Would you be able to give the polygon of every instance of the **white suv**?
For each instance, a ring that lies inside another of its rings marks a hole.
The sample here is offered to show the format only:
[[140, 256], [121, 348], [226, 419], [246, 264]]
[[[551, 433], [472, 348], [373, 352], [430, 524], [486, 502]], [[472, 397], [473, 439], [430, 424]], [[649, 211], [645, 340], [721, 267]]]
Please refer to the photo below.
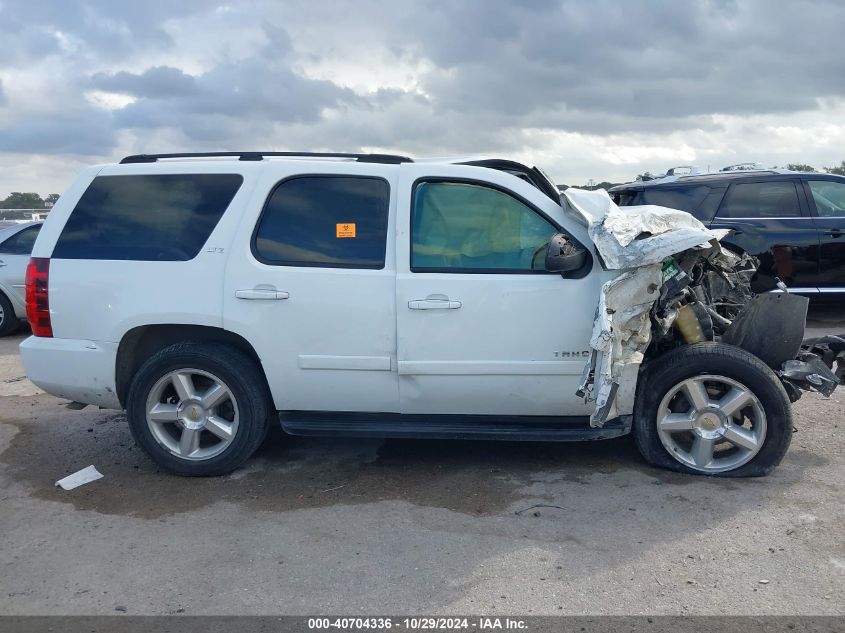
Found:
[[[637, 263], [613, 266], [613, 247], [599, 244], [603, 221], [591, 221], [589, 206], [610, 198], [562, 197], [540, 170], [504, 160], [420, 161], [389, 155], [267, 153], [144, 155], [86, 169], [55, 206], [37, 238], [27, 276], [27, 310], [33, 333], [20, 347], [29, 379], [48, 392], [77, 402], [126, 410], [133, 437], [160, 466], [182, 475], [217, 475], [236, 469], [258, 448], [271, 421], [280, 420], [285, 432], [301, 435], [479, 438], [553, 441], [610, 438], [634, 431], [641, 451], [651, 463], [688, 472], [737, 475], [763, 474], [780, 461], [789, 443], [792, 423], [787, 387], [798, 385], [747, 351], [717, 342], [731, 317], [717, 297], [695, 299], [697, 289], [711, 290], [695, 269], [715, 266], [718, 243], [692, 248], [714, 236], [685, 220], [673, 228], [686, 236], [675, 257], [644, 252]], [[705, 303], [690, 322], [687, 306]], [[733, 259], [724, 271], [741, 274]]]

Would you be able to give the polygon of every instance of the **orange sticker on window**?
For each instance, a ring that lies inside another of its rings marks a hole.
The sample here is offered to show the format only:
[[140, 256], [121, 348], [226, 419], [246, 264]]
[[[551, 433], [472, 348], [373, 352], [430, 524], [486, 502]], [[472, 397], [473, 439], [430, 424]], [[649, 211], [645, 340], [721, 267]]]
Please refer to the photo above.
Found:
[[356, 223], [336, 223], [336, 238], [356, 238]]

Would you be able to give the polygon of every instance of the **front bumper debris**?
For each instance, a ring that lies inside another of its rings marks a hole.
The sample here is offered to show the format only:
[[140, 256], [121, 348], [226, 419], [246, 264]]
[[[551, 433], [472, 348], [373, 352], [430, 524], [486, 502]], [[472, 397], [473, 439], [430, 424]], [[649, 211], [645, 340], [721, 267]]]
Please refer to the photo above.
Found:
[[[791, 400], [795, 401], [799, 398], [801, 389], [818, 391], [826, 396], [830, 396], [838, 385], [845, 384], [845, 338], [837, 336], [828, 336], [806, 342], [802, 347], [796, 358], [785, 361], [778, 373], [787, 388]], [[797, 395], [793, 400], [793, 394], [797, 389]]]

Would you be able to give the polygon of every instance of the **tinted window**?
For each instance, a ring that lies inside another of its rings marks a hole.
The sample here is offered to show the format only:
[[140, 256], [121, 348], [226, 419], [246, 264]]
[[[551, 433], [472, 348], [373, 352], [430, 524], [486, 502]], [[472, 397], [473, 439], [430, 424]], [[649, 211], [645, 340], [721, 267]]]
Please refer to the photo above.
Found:
[[710, 191], [710, 188], [706, 186], [687, 186], [674, 189], [645, 189], [636, 204], [648, 204], [662, 206], [685, 211], [691, 213], [695, 213]]
[[0, 245], [0, 253], [9, 254], [30, 255], [42, 225], [39, 224], [22, 230], [17, 233], [6, 240]]
[[710, 191], [703, 201], [699, 206], [695, 215], [701, 220], [705, 222], [711, 221], [714, 217], [725, 193], [726, 187], [711, 189]]
[[799, 203], [795, 186], [791, 181], [776, 181], [774, 182], [762, 182], [734, 184], [729, 190], [718, 213], [720, 218], [751, 218], [782, 217], [796, 217], [801, 215]]
[[532, 209], [513, 197], [497, 190], [475, 185], [459, 183], [422, 183], [415, 188], [412, 223], [412, 267], [415, 271], [435, 269], [462, 271], [519, 271], [544, 270], [545, 249], [551, 237], [558, 232], [555, 226]]
[[292, 178], [278, 185], [271, 195], [257, 227], [254, 243], [254, 253], [260, 261], [276, 265], [369, 268], [379, 269], [384, 267], [389, 202], [389, 184], [380, 178], [325, 176]]
[[809, 184], [816, 207], [817, 213], [820, 217], [845, 217], [845, 183], [825, 180], [810, 180]]
[[64, 227], [53, 253], [53, 258], [164, 261], [186, 261], [197, 255], [242, 183], [242, 176], [233, 174], [173, 174], [169, 175], [104, 176], [96, 177], [83, 195]]

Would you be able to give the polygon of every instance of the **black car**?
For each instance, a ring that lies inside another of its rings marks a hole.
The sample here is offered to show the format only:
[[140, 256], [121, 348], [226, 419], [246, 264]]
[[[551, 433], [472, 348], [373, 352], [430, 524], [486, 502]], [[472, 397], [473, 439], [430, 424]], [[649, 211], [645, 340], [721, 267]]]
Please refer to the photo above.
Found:
[[833, 295], [838, 292], [845, 299], [845, 177], [829, 174], [759, 170], [727, 172], [660, 178], [651, 181], [623, 184], [609, 190], [611, 197], [620, 206], [651, 204], [680, 209], [691, 213], [711, 229], [730, 228], [734, 232], [721, 241], [727, 247], [754, 255], [761, 261], [752, 287], [757, 293], [773, 289], [779, 278], [795, 293], [810, 295]]

